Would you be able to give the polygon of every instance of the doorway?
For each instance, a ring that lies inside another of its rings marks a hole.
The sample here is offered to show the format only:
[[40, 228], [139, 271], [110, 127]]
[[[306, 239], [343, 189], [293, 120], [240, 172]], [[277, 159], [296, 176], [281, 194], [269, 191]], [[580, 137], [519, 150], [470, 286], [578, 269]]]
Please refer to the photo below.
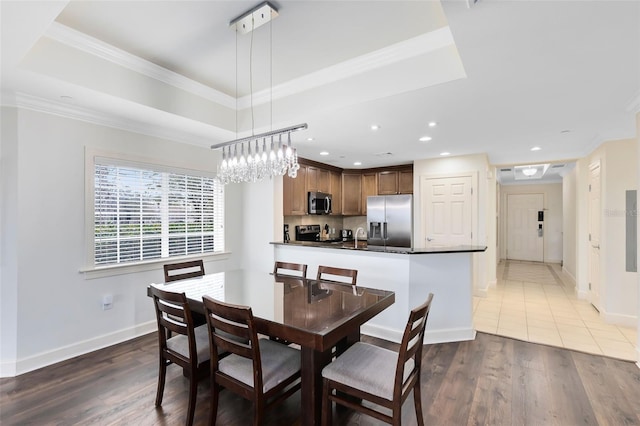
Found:
[[544, 194], [537, 194], [507, 194], [507, 248], [506, 256], [508, 260], [516, 260], [542, 262], [544, 261]]
[[589, 282], [588, 293], [587, 291], [589, 302], [600, 312], [600, 227], [601, 195], [601, 174], [600, 161], [591, 164], [589, 168], [589, 184], [588, 207], [589, 245], [588, 251], [589, 255], [589, 269], [588, 276]]

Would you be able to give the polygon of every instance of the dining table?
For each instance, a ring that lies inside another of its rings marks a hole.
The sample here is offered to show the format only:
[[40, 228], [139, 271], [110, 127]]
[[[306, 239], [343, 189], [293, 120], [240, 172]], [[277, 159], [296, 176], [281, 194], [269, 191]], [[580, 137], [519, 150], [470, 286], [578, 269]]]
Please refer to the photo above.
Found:
[[301, 425], [320, 425], [322, 398], [322, 368], [331, 361], [333, 354], [332, 349], [337, 346], [347, 346], [358, 340], [360, 335], [360, 326], [394, 303], [395, 292], [346, 284], [285, 275], [275, 275], [267, 272], [239, 269], [204, 275], [199, 277], [166, 283], [150, 284], [164, 290], [185, 293], [192, 312], [204, 314], [202, 296], [207, 295], [224, 302], [251, 307], [258, 333], [283, 341], [299, 345], [301, 352]]

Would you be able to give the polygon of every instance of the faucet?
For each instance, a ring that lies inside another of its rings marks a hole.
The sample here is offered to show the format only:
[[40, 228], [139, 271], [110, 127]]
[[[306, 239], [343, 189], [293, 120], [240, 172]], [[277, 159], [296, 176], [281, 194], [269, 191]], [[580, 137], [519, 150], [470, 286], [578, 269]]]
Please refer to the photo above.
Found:
[[364, 233], [366, 238], [366, 234], [363, 228], [362, 227], [358, 227], [355, 234], [355, 241], [354, 248], [358, 248], [358, 236], [360, 233], [361, 230]]

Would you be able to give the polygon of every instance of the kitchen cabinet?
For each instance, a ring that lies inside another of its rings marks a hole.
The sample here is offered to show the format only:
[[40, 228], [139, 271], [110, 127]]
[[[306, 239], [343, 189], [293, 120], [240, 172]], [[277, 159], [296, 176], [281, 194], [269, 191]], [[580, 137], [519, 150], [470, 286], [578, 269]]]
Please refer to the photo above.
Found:
[[378, 172], [378, 195], [413, 194], [413, 169], [407, 169], [405, 170], [387, 170]]
[[332, 171], [330, 173], [330, 191], [329, 191], [332, 195], [332, 215], [342, 215], [342, 174], [338, 172]]
[[362, 191], [361, 212], [362, 216], [367, 214], [367, 196], [373, 196], [378, 195], [378, 174], [374, 172], [369, 173], [362, 173]]
[[291, 178], [287, 175], [283, 176], [283, 213], [285, 216], [296, 215], [305, 215], [307, 212], [307, 203], [308, 201], [306, 185], [307, 177], [307, 166], [301, 165], [296, 178]]
[[362, 190], [362, 177], [361, 173], [342, 173], [342, 215], [361, 215], [362, 196], [361, 198]]
[[384, 171], [378, 173], [378, 195], [393, 195], [398, 193], [398, 171]]
[[398, 193], [403, 194], [413, 194], [413, 187], [414, 183], [413, 172], [413, 168], [408, 170], [402, 170], [398, 172]]
[[330, 188], [330, 174], [329, 170], [324, 169], [312, 166], [307, 166], [307, 191], [331, 193]]

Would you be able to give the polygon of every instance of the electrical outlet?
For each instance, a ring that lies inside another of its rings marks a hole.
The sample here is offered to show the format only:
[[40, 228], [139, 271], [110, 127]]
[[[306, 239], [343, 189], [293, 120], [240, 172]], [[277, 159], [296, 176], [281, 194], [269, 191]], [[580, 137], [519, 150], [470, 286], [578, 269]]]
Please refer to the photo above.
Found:
[[111, 294], [107, 294], [102, 297], [102, 309], [104, 310], [108, 310], [112, 309], [113, 305], [113, 297]]

